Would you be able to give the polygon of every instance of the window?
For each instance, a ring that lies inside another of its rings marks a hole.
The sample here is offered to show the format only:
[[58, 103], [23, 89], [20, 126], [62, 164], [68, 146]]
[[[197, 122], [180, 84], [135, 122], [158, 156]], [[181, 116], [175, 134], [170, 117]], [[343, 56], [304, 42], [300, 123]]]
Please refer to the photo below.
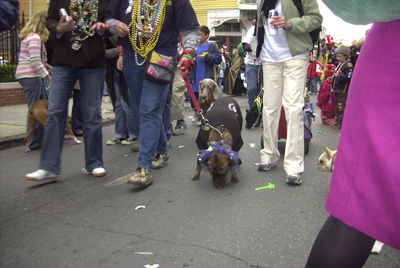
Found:
[[219, 32], [240, 32], [240, 23], [224, 23], [214, 29], [216, 30], [214, 31]]

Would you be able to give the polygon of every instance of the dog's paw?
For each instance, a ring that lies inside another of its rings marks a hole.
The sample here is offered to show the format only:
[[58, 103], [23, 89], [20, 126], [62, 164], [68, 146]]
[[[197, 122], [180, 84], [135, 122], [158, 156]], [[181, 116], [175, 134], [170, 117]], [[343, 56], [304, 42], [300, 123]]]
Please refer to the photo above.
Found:
[[237, 175], [235, 174], [236, 175], [232, 175], [231, 180], [231, 182], [236, 183], [240, 182], [239, 181], [239, 179]]
[[190, 179], [193, 181], [199, 180], [199, 176], [200, 178], [199, 174], [193, 174], [192, 178]]
[[82, 144], [83, 142], [75, 138], [75, 144]]
[[29, 148], [28, 147], [25, 151], [25, 153], [31, 152], [31, 149]]

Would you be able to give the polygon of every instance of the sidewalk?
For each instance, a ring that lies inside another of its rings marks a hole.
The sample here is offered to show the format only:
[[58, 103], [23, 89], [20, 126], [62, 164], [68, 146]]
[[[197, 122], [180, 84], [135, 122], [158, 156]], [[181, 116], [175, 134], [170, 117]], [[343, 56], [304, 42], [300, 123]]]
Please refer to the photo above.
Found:
[[[15, 105], [3, 107], [0, 107], [0, 150], [6, 149], [15, 146], [23, 144], [23, 140], [26, 134], [27, 112], [28, 111], [27, 104], [22, 104], [20, 105]], [[102, 107], [103, 124], [107, 123], [111, 123], [115, 121], [115, 116], [111, 102], [106, 104], [105, 100], [109, 100], [109, 96], [103, 96]], [[72, 105], [72, 99], [70, 99], [69, 106], [69, 115], [71, 115]]]

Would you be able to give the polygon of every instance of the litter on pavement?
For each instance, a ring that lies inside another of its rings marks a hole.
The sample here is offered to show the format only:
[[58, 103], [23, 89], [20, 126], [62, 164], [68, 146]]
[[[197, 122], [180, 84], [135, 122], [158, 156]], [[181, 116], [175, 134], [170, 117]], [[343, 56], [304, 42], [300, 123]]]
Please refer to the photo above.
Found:
[[271, 183], [267, 183], [269, 184], [266, 186], [261, 187], [254, 189], [257, 191], [264, 189], [274, 189], [275, 187], [275, 185]]

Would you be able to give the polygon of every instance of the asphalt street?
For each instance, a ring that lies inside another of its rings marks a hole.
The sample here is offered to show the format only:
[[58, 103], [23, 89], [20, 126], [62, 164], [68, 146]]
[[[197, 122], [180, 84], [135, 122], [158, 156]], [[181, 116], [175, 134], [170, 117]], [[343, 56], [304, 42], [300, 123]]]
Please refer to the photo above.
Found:
[[[202, 173], [199, 181], [190, 181], [196, 165], [197, 148], [194, 141], [199, 127], [189, 122], [193, 112], [185, 109], [188, 128], [184, 135], [171, 137], [170, 158], [163, 169], [153, 170], [154, 184], [146, 188], [125, 183], [136, 166], [138, 154], [130, 151], [130, 146], [120, 145], [107, 146], [106, 141], [114, 136], [114, 125], [103, 126], [104, 162], [108, 174], [104, 177], [97, 178], [83, 174], [81, 170], [84, 166], [84, 154], [83, 145], [65, 144], [62, 155], [62, 174], [56, 182], [38, 183], [24, 180], [24, 175], [37, 170], [41, 151], [24, 152], [24, 145], [0, 151], [0, 210], [0, 267], [42, 267], [141, 267], [158, 264], [160, 268], [177, 267], [304, 267], [315, 238], [328, 215], [324, 207], [329, 188], [331, 173], [317, 171], [316, 165], [324, 144], [336, 150], [340, 132], [323, 125], [318, 116], [312, 124], [313, 136], [309, 154], [305, 156], [305, 170], [302, 185], [297, 187], [286, 185], [282, 157], [277, 163], [277, 167], [268, 172], [259, 172], [254, 164], [259, 162], [261, 128], [242, 129], [244, 144], [240, 153], [243, 162], [239, 176], [240, 182], [236, 184], [228, 182], [226, 188], [214, 189], [210, 175]], [[371, 254], [364, 267], [400, 267], [400, 252], [386, 245], [379, 254]], [[244, 97], [234, 97], [241, 106], [244, 118], [248, 99]], [[276, 187], [255, 191], [257, 187], [267, 186], [270, 182]], [[285, 142], [280, 140], [279, 145], [283, 157]], [[310, 98], [315, 103], [316, 95]], [[315, 131], [324, 131], [325, 135]]]

